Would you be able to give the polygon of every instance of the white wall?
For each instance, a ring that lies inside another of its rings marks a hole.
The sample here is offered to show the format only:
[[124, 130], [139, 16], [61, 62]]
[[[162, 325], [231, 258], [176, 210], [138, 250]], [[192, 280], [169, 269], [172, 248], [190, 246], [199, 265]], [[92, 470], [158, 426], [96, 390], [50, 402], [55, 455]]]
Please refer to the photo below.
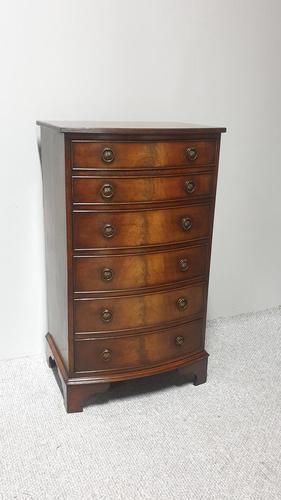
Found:
[[271, 307], [281, 303], [281, 233], [280, 228], [281, 136], [281, 73], [280, 66], [281, 32], [280, 28], [281, 0], [79, 0], [17, 1], [1, 2], [0, 34], [1, 76], [0, 81], [1, 145], [1, 310], [0, 357], [7, 358], [41, 352], [46, 327], [41, 174], [36, 142], [35, 119], [172, 120], [227, 126], [229, 132], [223, 136], [214, 238], [209, 304], [209, 318]]

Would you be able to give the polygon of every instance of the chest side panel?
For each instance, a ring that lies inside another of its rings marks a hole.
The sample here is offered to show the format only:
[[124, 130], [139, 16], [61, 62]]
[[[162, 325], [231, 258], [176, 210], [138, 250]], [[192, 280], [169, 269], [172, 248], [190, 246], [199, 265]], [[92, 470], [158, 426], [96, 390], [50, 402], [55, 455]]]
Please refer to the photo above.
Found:
[[66, 225], [65, 169], [64, 135], [52, 129], [41, 127], [41, 158], [43, 178], [44, 227], [45, 233], [46, 265], [47, 293], [48, 323], [48, 331], [52, 336], [67, 367], [68, 365], [68, 305], [67, 282], [67, 248]]

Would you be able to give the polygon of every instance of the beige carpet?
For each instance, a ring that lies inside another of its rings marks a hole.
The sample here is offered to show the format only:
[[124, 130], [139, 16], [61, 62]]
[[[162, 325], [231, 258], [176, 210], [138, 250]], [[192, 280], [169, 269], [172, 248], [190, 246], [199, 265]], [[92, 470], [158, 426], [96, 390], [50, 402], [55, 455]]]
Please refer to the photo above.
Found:
[[208, 326], [207, 345], [210, 354], [208, 383], [197, 387], [190, 384], [177, 386], [175, 377], [171, 375], [115, 385], [108, 394], [100, 396], [96, 403], [87, 406], [82, 414], [67, 415], [64, 410], [61, 397], [52, 372], [41, 358], [27, 358], [0, 363], [0, 500], [19, 499], [87, 499], [108, 500], [123, 499], [176, 500], [217, 499], [258, 499], [262, 500], [281, 499], [281, 308], [259, 313], [214, 321]]

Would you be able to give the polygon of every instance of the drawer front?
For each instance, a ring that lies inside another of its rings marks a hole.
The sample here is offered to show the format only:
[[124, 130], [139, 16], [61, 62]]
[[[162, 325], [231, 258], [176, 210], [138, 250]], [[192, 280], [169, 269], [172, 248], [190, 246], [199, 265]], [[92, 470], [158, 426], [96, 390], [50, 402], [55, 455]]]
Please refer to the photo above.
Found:
[[150, 142], [146, 143], [136, 142], [102, 142], [72, 142], [73, 158], [73, 167], [105, 169], [118, 168], [136, 169], [156, 167], [207, 165], [214, 164], [216, 160], [216, 141], [208, 140], [197, 140], [193, 141], [161, 142]]
[[75, 212], [73, 216], [74, 234], [74, 248], [78, 250], [82, 249], [130, 247], [156, 245], [173, 243], [186, 242], [200, 238], [204, 238], [209, 236], [211, 227], [212, 209], [208, 204], [201, 206], [189, 206], [178, 208], [172, 208], [159, 210], [125, 211], [106, 212], [102, 213], [94, 212]]
[[188, 200], [197, 196], [210, 196], [214, 194], [215, 188], [215, 176], [212, 174], [196, 174], [194, 175], [184, 175], [155, 177], [135, 178], [127, 178], [129, 177], [104, 179], [98, 178], [90, 178], [82, 177], [73, 179], [73, 200], [74, 204], [94, 204], [105, 203], [110, 204], [115, 203], [148, 202], [159, 202], [171, 200]]
[[205, 294], [205, 286], [200, 284], [169, 291], [145, 294], [116, 297], [77, 299], [74, 300], [74, 329], [76, 333], [92, 332], [92, 333], [120, 331], [141, 328], [145, 328], [154, 325], [160, 325], [166, 322], [179, 321], [194, 315], [201, 314], [203, 310]]
[[206, 272], [207, 262], [207, 245], [194, 247], [178, 250], [132, 255], [85, 257], [78, 257], [74, 259], [74, 288], [76, 292], [104, 291], [133, 289], [168, 284], [186, 280], [199, 276], [203, 276]]
[[79, 340], [75, 342], [75, 371], [103, 371], [131, 369], [152, 366], [163, 362], [172, 361], [202, 350], [202, 320], [196, 321], [158, 332], [140, 335], [136, 335], [120, 337], [109, 337], [101, 339]]

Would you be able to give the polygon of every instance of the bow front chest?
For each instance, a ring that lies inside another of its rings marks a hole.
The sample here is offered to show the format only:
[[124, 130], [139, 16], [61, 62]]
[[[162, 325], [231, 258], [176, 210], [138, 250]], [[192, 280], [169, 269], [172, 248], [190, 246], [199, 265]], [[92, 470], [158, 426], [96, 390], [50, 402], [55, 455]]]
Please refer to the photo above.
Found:
[[37, 122], [41, 127], [41, 144], [43, 179], [46, 250], [48, 314], [47, 357], [50, 366], [56, 365], [61, 379], [65, 404], [68, 412], [82, 411], [83, 403], [92, 395], [106, 390], [112, 382], [147, 376], [177, 369], [180, 376], [187, 375], [192, 376], [195, 384], [205, 383], [208, 355], [204, 349], [207, 296], [213, 220], [221, 133], [226, 129], [183, 124]]

